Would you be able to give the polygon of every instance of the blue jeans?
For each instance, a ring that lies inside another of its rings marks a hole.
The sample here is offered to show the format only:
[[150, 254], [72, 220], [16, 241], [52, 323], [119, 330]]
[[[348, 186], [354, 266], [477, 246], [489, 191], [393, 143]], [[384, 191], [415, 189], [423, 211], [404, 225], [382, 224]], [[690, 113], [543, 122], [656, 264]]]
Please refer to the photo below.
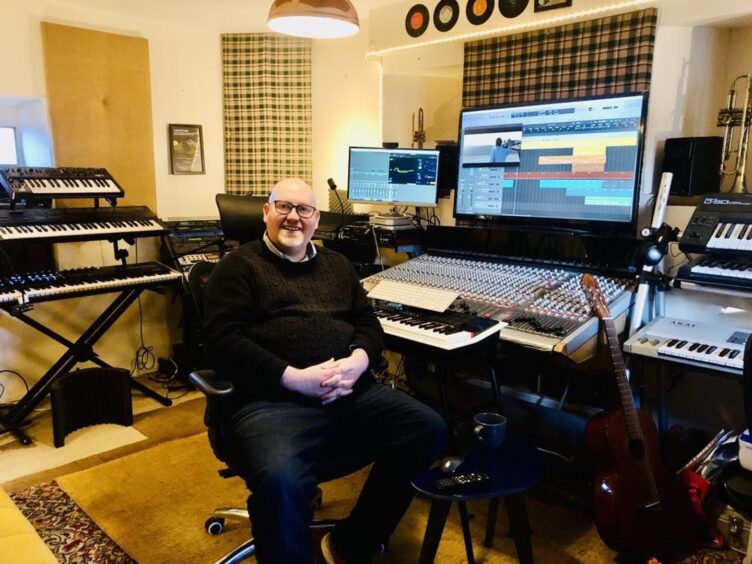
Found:
[[335, 548], [347, 562], [368, 562], [380, 544], [387, 541], [407, 509], [414, 495], [410, 482], [412, 475], [428, 467], [446, 445], [447, 429], [443, 419], [433, 410], [405, 393], [377, 383], [370, 383], [326, 406], [301, 396], [300, 400], [258, 400], [244, 405], [228, 418], [224, 428], [223, 449], [227, 463], [245, 480], [252, 493], [247, 500], [259, 562], [308, 563], [312, 561], [311, 537], [308, 528], [313, 518], [311, 503], [319, 482], [343, 475], [342, 467], [351, 466], [344, 471], [350, 472], [373, 461], [373, 466], [357, 502], [348, 518], [338, 525], [333, 534]]

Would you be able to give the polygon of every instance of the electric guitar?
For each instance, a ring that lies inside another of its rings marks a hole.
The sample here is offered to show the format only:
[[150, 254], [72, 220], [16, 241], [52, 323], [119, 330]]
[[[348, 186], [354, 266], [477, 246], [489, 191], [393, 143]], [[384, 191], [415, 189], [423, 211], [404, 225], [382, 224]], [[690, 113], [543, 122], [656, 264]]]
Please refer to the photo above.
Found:
[[586, 426], [586, 440], [595, 462], [596, 470], [594, 499], [596, 524], [601, 538], [613, 550], [643, 556], [664, 556], [686, 547], [696, 531], [697, 521], [688, 492], [666, 467], [660, 453], [658, 432], [648, 411], [636, 408], [627, 377], [616, 328], [597, 281], [592, 275], [583, 274], [581, 285], [595, 313], [603, 323], [619, 392], [620, 408], [599, 413], [590, 419]]

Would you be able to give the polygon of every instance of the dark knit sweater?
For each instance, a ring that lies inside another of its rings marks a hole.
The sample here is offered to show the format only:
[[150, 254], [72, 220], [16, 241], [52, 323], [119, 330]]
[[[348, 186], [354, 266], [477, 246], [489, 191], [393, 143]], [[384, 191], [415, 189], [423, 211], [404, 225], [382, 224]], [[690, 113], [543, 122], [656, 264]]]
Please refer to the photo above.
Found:
[[350, 356], [351, 348], [361, 347], [367, 352], [371, 365], [379, 359], [383, 346], [383, 333], [352, 266], [344, 256], [321, 247], [314, 258], [306, 262], [294, 263], [274, 255], [260, 239], [243, 245], [223, 258], [212, 273], [204, 292], [205, 344], [208, 362], [236, 385], [241, 396], [247, 399], [277, 398], [292, 395], [280, 385], [280, 377], [288, 365], [303, 368], [334, 358]]

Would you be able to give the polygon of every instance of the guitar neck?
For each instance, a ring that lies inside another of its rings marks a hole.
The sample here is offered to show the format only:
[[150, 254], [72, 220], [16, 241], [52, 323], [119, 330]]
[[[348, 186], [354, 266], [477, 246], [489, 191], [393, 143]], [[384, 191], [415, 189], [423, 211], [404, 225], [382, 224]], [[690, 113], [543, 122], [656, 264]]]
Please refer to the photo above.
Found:
[[618, 333], [613, 318], [609, 317], [604, 317], [603, 322], [613, 367], [616, 376], [618, 391], [620, 398], [620, 402], [624, 412], [628, 432], [631, 439], [636, 439], [641, 437], [640, 426], [632, 392], [627, 376], [625, 365], [618, 337]]

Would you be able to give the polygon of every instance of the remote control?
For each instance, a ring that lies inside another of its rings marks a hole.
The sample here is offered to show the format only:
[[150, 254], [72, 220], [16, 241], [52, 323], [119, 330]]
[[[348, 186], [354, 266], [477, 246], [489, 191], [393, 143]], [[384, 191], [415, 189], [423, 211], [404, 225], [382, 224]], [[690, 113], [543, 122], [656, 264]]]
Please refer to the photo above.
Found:
[[486, 484], [490, 479], [488, 475], [481, 473], [469, 473], [467, 474], [462, 474], [436, 480], [433, 485], [436, 491], [443, 494], [462, 493]]

